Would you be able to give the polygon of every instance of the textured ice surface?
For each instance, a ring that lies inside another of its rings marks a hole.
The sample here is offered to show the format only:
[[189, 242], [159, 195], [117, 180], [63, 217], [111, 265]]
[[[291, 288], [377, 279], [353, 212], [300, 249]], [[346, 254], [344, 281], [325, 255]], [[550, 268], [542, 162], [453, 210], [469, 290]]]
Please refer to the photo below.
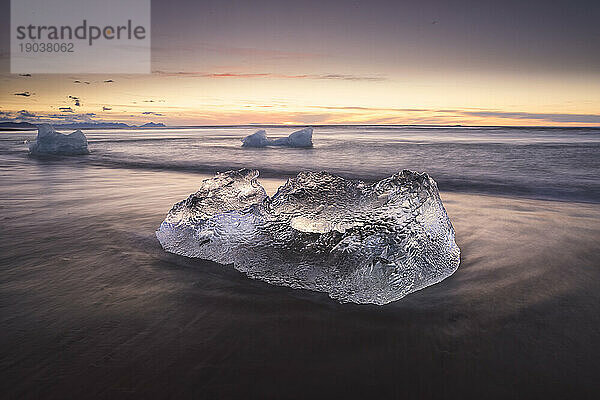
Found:
[[313, 129], [311, 128], [306, 128], [292, 133], [287, 137], [275, 139], [268, 139], [265, 130], [260, 130], [242, 139], [242, 147], [255, 147], [278, 146], [301, 147], [313, 147], [312, 139]]
[[35, 142], [30, 143], [29, 148], [30, 153], [33, 154], [74, 155], [89, 154], [87, 140], [84, 134], [79, 130], [67, 135], [56, 132], [52, 126], [48, 124], [43, 124], [38, 127], [38, 133]]
[[242, 170], [226, 172], [203, 181], [199, 190], [184, 200], [174, 205], [155, 234], [165, 250], [176, 254], [210, 260], [223, 264], [231, 264], [251, 277], [275, 284], [326, 292], [333, 298], [343, 302], [385, 304], [399, 299], [410, 293], [443, 280], [458, 268], [460, 251], [454, 240], [454, 230], [440, 199], [436, 183], [428, 175], [405, 170], [373, 184], [347, 179], [324, 172], [302, 172], [282, 186], [273, 197], [269, 197], [257, 181], [258, 171]]
[[242, 147], [265, 147], [269, 144], [269, 140], [267, 139], [265, 130], [259, 130], [253, 134], [249, 135], [242, 139]]

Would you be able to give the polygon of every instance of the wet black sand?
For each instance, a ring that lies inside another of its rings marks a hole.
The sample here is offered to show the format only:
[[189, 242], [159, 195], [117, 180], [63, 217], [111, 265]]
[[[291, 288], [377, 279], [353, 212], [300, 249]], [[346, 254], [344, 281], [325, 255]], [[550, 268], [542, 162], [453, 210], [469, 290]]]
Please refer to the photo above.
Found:
[[10, 399], [37, 398], [224, 398], [516, 398], [593, 398], [599, 388], [600, 324], [600, 205], [441, 193], [455, 227], [463, 258], [459, 270], [445, 281], [383, 307], [338, 304], [323, 294], [277, 287], [246, 278], [232, 268], [163, 253], [153, 233], [172, 204], [197, 188], [200, 177], [195, 174], [86, 167], [71, 167], [41, 162], [1, 169], [0, 250], [0, 397]]

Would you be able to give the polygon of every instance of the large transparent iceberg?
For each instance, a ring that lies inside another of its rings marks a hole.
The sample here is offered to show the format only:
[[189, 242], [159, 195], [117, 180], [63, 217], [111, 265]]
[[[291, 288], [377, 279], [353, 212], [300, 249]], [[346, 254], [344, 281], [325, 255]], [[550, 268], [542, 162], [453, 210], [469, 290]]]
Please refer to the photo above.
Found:
[[38, 126], [38, 133], [35, 141], [30, 143], [29, 148], [30, 153], [36, 155], [76, 155], [89, 154], [87, 139], [81, 130], [77, 130], [68, 135], [62, 134], [54, 130], [52, 126], [48, 124], [42, 124]]
[[309, 127], [293, 132], [289, 136], [281, 138], [273, 139], [268, 138], [265, 130], [260, 130], [242, 139], [242, 147], [256, 147], [277, 146], [300, 147], [313, 147], [312, 139], [313, 129]]
[[250, 277], [263, 280], [273, 284], [322, 291], [341, 302], [385, 304], [399, 299], [410, 293], [436, 283], [451, 275], [459, 266], [460, 251], [455, 242], [454, 230], [441, 201], [435, 181], [427, 175], [406, 170], [373, 184], [347, 179], [324, 172], [302, 172], [282, 186], [272, 198], [257, 181], [258, 171], [244, 169], [217, 174], [214, 178], [204, 180], [199, 190], [184, 200], [174, 205], [157, 231], [156, 236], [166, 251], [185, 256], [202, 258], [224, 264], [230, 264]]

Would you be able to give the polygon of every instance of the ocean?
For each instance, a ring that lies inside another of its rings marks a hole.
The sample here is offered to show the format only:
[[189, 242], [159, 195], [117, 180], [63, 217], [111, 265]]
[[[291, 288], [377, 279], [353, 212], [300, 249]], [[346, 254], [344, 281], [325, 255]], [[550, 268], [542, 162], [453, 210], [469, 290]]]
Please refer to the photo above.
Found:
[[[291, 176], [302, 170], [327, 171], [351, 178], [378, 180], [404, 169], [428, 172], [438, 183], [441, 190], [523, 196], [537, 198], [598, 202], [600, 198], [600, 156], [600, 128], [591, 128], [423, 127], [368, 126], [332, 127], [315, 127], [313, 149], [267, 148], [242, 148], [240, 139], [259, 129], [255, 127], [222, 128], [208, 127], [141, 130], [86, 130], [92, 155], [69, 161], [115, 168], [145, 168], [210, 173], [232, 169], [247, 168], [258, 169], [263, 176]], [[32, 139], [35, 135], [19, 133], [4, 133], [0, 135], [1, 152], [26, 155], [26, 146], [19, 145], [23, 140]], [[266, 128], [270, 137], [286, 137], [294, 128]]]
[[[91, 154], [86, 157], [31, 158], [23, 141], [35, 139], [34, 131], [0, 131], [0, 320], [0, 394], [2, 398], [266, 398], [289, 399], [390, 396], [394, 398], [590, 398], [597, 394], [600, 340], [600, 128], [510, 128], [329, 126], [315, 128], [312, 149], [270, 148], [242, 148], [240, 140], [258, 127], [207, 127], [146, 129], [85, 130]], [[173, 204], [197, 190], [200, 181], [218, 171], [238, 168], [258, 168], [261, 182], [271, 194], [289, 177], [301, 170], [323, 170], [371, 182], [406, 168], [429, 173], [437, 182], [461, 251], [461, 265], [450, 278], [385, 306], [340, 304], [322, 293], [274, 286], [250, 279], [229, 266], [164, 253], [153, 234]], [[266, 128], [270, 137], [287, 136], [294, 128]]]

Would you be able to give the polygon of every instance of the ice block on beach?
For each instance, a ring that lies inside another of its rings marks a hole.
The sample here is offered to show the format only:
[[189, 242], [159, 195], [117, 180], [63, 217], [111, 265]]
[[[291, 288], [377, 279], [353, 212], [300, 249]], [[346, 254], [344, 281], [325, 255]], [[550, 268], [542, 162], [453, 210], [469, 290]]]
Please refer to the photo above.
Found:
[[269, 141], [266, 136], [266, 130], [259, 130], [253, 134], [249, 135], [242, 139], [242, 147], [265, 147], [268, 145]]
[[258, 147], [277, 146], [300, 147], [313, 147], [312, 139], [313, 129], [309, 127], [293, 132], [287, 137], [272, 139], [268, 138], [265, 130], [260, 130], [242, 139], [242, 147]]
[[441, 281], [452, 274], [459, 267], [460, 251], [455, 242], [454, 230], [441, 201], [435, 181], [426, 174], [405, 170], [373, 184], [347, 179], [325, 172], [302, 172], [286, 182], [271, 198], [257, 181], [258, 171], [241, 170], [222, 173], [203, 181], [198, 191], [172, 207], [156, 234], [163, 248], [169, 252], [189, 257], [196, 257], [224, 264], [230, 264], [250, 277], [274, 284], [325, 292], [341, 302], [385, 304], [400, 299], [410, 293]]
[[77, 130], [70, 134], [65, 135], [58, 132], [49, 124], [43, 124], [38, 127], [38, 133], [35, 141], [30, 143], [29, 148], [30, 153], [36, 155], [76, 155], [89, 154], [87, 139], [81, 130]]

